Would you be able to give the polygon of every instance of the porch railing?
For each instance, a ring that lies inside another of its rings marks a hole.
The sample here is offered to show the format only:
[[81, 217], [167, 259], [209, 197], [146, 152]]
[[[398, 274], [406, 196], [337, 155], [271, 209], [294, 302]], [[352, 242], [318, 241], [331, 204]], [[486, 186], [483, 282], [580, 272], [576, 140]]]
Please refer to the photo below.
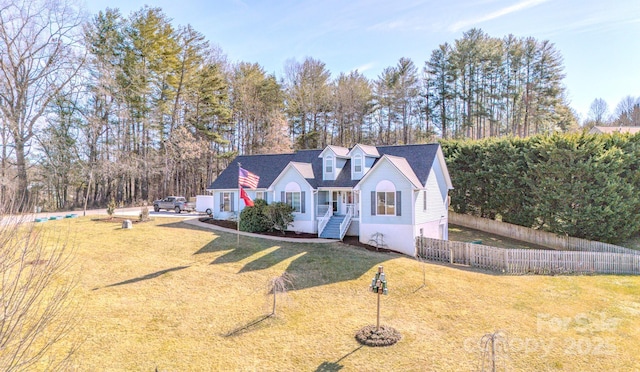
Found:
[[[325, 206], [327, 210], [325, 212], [323, 216], [320, 220], [318, 226], [318, 235], [320, 235], [326, 226], [330, 219], [333, 214], [333, 209], [329, 206]], [[318, 211], [320, 212], [322, 206], [318, 206]]]
[[359, 209], [357, 206], [357, 204], [347, 204], [347, 208], [352, 208], [352, 217], [358, 218], [359, 216]]
[[348, 228], [351, 222], [354, 213], [354, 209], [355, 209], [353, 205], [348, 205], [347, 208], [347, 212], [344, 219], [341, 223], [340, 226], [340, 239], [342, 239], [346, 233], [346, 231]]

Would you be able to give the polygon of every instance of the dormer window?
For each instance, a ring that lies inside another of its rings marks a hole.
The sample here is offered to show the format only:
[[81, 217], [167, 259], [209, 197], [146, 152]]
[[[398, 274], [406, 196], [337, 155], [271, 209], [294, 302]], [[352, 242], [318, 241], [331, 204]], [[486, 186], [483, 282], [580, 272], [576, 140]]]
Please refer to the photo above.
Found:
[[361, 173], [362, 171], [362, 156], [358, 154], [354, 158], [354, 173]]
[[333, 173], [334, 162], [333, 157], [327, 157], [325, 160], [325, 173], [328, 174]]

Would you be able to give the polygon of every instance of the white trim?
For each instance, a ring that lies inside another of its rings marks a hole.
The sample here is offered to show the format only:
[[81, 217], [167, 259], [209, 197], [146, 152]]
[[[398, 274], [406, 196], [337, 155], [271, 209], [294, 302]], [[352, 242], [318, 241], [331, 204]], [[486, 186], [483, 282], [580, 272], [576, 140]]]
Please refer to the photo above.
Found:
[[[389, 162], [409, 183], [413, 185], [417, 188], [424, 185], [417, 185], [403, 172], [394, 164], [394, 162], [389, 159], [389, 155], [385, 154], [359, 181], [353, 188], [355, 190], [360, 190], [360, 186], [367, 178], [371, 176], [371, 174], [375, 173], [375, 169], [377, 169], [385, 160]], [[401, 159], [406, 160], [405, 158], [401, 158], [395, 157]], [[414, 177], [416, 177], [415, 175], [414, 173]]]
[[360, 149], [364, 155], [368, 157], [379, 158], [380, 156], [378, 150], [376, 146], [367, 146], [373, 148], [374, 148], [376, 152], [376, 154], [372, 154], [367, 152], [361, 144], [357, 144], [349, 151], [348, 156], [352, 156], [352, 152], [356, 150], [356, 148]]
[[287, 165], [267, 188], [266, 191], [270, 191], [273, 192], [274, 190], [273, 185], [277, 184], [280, 180], [286, 173], [289, 168], [292, 168], [305, 182], [308, 188], [308, 190], [314, 190], [306, 179], [303, 174], [301, 174], [299, 170], [293, 165], [296, 162], [289, 162]]
[[441, 147], [439, 146], [437, 150], [436, 156], [440, 164], [443, 173], [445, 178], [445, 181], [447, 185], [448, 189], [454, 189], [454, 188], [452, 184], [446, 163], [443, 152]]
[[[327, 145], [319, 155], [318, 158], [321, 158], [325, 156], [325, 151], [330, 150], [336, 158], [337, 157], [347, 159], [349, 158], [349, 149], [343, 147], [330, 145]], [[338, 154], [336, 151], [337, 149], [342, 150], [347, 150], [347, 153], [344, 155]]]

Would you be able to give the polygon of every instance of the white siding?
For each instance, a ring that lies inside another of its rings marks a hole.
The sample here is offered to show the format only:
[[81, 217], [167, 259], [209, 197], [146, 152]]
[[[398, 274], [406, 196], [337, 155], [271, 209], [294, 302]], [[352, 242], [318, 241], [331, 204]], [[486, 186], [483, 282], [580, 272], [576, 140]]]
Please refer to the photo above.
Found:
[[347, 236], [359, 236], [359, 220], [355, 219], [353, 219], [346, 233]]
[[443, 202], [446, 201], [448, 193], [448, 189], [444, 174], [443, 175], [443, 170], [441, 164], [436, 157], [432, 166], [430, 177], [435, 173], [436, 178]]
[[290, 232], [291, 231], [309, 233], [317, 233], [317, 224], [312, 221], [306, 221], [294, 220], [293, 225], [289, 227]]
[[[415, 208], [415, 223], [420, 224], [433, 221], [437, 221], [447, 217], [447, 213], [445, 201], [442, 196], [441, 184], [437, 181], [437, 174], [432, 167], [428, 177], [426, 186], [427, 194], [427, 209], [424, 211], [424, 194], [422, 190], [418, 192]], [[446, 184], [444, 192], [446, 196]]]
[[415, 256], [415, 233], [412, 225], [399, 225], [377, 224], [360, 224], [360, 234], [359, 241], [366, 244], [373, 244], [370, 241], [375, 234], [379, 233], [383, 234], [383, 240], [386, 248], [412, 256]]
[[445, 219], [428, 222], [421, 224], [416, 224], [414, 232], [414, 236], [417, 237], [421, 235], [421, 228], [422, 230], [422, 236], [437, 239], [448, 240], [448, 230], [447, 232], [448, 224], [448, 219], [444, 218]]

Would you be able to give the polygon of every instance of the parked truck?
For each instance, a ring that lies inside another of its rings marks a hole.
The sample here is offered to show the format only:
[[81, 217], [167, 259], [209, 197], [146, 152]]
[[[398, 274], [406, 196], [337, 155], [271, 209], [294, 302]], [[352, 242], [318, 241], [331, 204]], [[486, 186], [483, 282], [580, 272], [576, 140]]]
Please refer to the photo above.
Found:
[[159, 212], [161, 210], [173, 210], [178, 214], [184, 211], [191, 212], [195, 210], [195, 204], [187, 201], [186, 197], [176, 196], [168, 196], [163, 199], [154, 201], [153, 206], [155, 212]]

